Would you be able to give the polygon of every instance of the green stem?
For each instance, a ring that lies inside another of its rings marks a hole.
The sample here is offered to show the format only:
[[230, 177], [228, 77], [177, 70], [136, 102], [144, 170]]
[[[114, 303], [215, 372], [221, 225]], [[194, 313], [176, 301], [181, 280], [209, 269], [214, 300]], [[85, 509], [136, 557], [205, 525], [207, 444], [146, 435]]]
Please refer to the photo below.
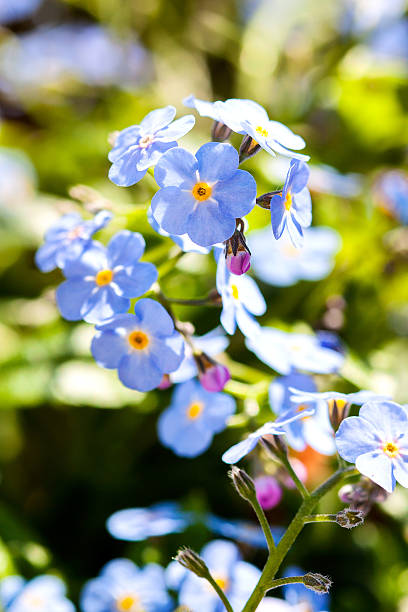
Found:
[[286, 468], [296, 487], [304, 499], [310, 498], [310, 493], [299, 478], [292, 466], [287, 456], [282, 454], [279, 458], [283, 464]]
[[337, 515], [335, 514], [312, 514], [314, 515], [309, 515], [305, 517], [304, 521], [305, 525], [306, 523], [323, 522], [337, 522]]
[[225, 607], [228, 612], [234, 612], [232, 607], [228, 600], [224, 592], [211, 575], [210, 572], [206, 578], [208, 581], [212, 586], [222, 601]]
[[270, 555], [266, 563], [260, 578], [253, 592], [241, 612], [254, 612], [257, 608], [272, 583], [277, 572], [282, 562], [298, 536], [302, 530], [305, 523], [305, 518], [311, 514], [322, 497], [342, 480], [346, 477], [355, 473], [355, 469], [351, 467], [337, 470], [333, 475], [309, 495], [303, 502], [277, 547], [274, 555]]
[[203, 305], [220, 307], [220, 304], [215, 304], [210, 295], [204, 298], [198, 299], [186, 299], [170, 298], [166, 296], [166, 300], [170, 303], [189, 306], [203, 306]]
[[269, 553], [270, 555], [274, 555], [276, 551], [276, 547], [269, 524], [266, 517], [264, 512], [258, 500], [255, 495], [251, 500], [249, 500], [257, 516], [259, 522], [261, 526], [267, 542]]
[[304, 576], [295, 576], [293, 577], [287, 577], [278, 579], [274, 579], [270, 584], [268, 590], [280, 587], [288, 584], [299, 583], [304, 584]]

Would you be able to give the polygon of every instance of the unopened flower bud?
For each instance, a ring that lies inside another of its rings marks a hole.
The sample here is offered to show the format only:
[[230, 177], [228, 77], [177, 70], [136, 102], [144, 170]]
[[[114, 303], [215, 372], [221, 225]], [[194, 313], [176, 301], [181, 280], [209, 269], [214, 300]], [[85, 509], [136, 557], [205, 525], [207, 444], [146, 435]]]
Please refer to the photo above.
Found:
[[318, 573], [307, 573], [303, 578], [303, 584], [308, 588], [320, 594], [325, 594], [329, 592], [332, 583], [331, 579], [322, 575]]
[[222, 391], [224, 387], [231, 377], [229, 370], [224, 366], [216, 362], [203, 352], [193, 355], [197, 366], [199, 379], [201, 384], [207, 391], [214, 392]]
[[288, 449], [287, 445], [282, 436], [276, 435], [268, 435], [262, 437], [261, 441], [262, 445], [266, 448], [269, 453], [278, 458], [286, 457], [288, 453]]
[[268, 192], [256, 198], [256, 204], [265, 209], [270, 209], [270, 204], [273, 197], [274, 196], [282, 193], [282, 190], [276, 190], [274, 191]]
[[235, 466], [233, 466], [229, 473], [229, 475], [233, 483], [235, 488], [241, 497], [248, 501], [253, 501], [256, 497], [256, 491], [254, 482], [250, 476], [243, 470]]
[[217, 142], [223, 142], [229, 138], [232, 132], [232, 130], [226, 125], [220, 121], [214, 121], [211, 132], [212, 141]]
[[245, 135], [242, 140], [239, 150], [239, 159], [240, 163], [245, 160], [248, 159], [257, 153], [261, 148], [259, 144], [249, 135]]
[[204, 561], [196, 552], [189, 548], [181, 548], [174, 559], [184, 567], [195, 574], [199, 577], [206, 578], [209, 576], [209, 571], [207, 566]]
[[246, 242], [243, 232], [243, 224], [242, 220], [239, 220], [242, 229], [236, 229], [234, 233], [225, 243], [225, 255], [227, 268], [234, 274], [241, 275], [249, 270], [251, 263], [251, 254]]
[[261, 476], [256, 478], [254, 482], [256, 491], [256, 495], [261, 507], [265, 510], [271, 509], [279, 504], [282, 498], [282, 490], [276, 479], [271, 476]]
[[157, 388], [160, 390], [164, 390], [169, 388], [172, 384], [170, 377], [168, 374], [164, 374], [162, 379], [160, 383]]
[[330, 422], [334, 431], [337, 431], [342, 421], [348, 416], [350, 409], [350, 404], [344, 400], [340, 399], [332, 399], [328, 400], [329, 416]]
[[346, 508], [337, 513], [336, 517], [336, 521], [341, 527], [349, 529], [356, 527], [364, 523], [364, 515], [362, 511], [358, 510], [354, 510], [350, 508]]

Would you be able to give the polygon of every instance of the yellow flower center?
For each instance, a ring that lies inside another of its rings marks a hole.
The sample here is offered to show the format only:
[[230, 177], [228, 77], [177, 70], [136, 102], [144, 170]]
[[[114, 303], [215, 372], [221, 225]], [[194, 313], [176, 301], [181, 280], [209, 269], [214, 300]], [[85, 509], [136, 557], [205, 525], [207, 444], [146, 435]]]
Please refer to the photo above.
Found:
[[109, 269], [103, 269], [105, 270], [100, 270], [96, 275], [95, 280], [96, 284], [100, 287], [104, 286], [112, 282], [113, 276], [113, 271]]
[[140, 598], [134, 595], [124, 595], [126, 596], [119, 597], [116, 602], [116, 607], [119, 612], [144, 612], [143, 608], [141, 607]]
[[385, 443], [384, 443], [382, 448], [383, 452], [391, 458], [395, 458], [399, 453], [399, 447], [393, 442], [387, 442]]
[[129, 334], [128, 339], [129, 342], [132, 347], [136, 349], [141, 350], [145, 348], [149, 344], [149, 340], [148, 336], [144, 333], [140, 331], [134, 331]]
[[232, 295], [235, 300], [238, 300], [239, 296], [238, 291], [238, 289], [236, 285], [231, 285], [231, 289]]
[[268, 133], [269, 134], [267, 130], [261, 126], [257, 126], [256, 128], [256, 132], [262, 136], [264, 137], [268, 137]]
[[44, 599], [36, 595], [28, 593], [29, 594], [23, 595], [22, 599], [24, 604], [34, 608], [40, 608], [45, 605], [44, 604]]
[[197, 419], [199, 417], [202, 412], [204, 407], [203, 403], [199, 402], [192, 402], [188, 407], [187, 411], [187, 415], [188, 419], [193, 420]]
[[287, 211], [289, 211], [292, 205], [292, 198], [291, 193], [289, 190], [286, 195], [284, 204]]
[[140, 139], [138, 143], [138, 147], [144, 149], [148, 148], [153, 142], [154, 141], [154, 137], [151, 135], [146, 135]]
[[[296, 411], [300, 413], [307, 409], [307, 406], [304, 404], [302, 404], [297, 407]], [[309, 416], [305, 416], [300, 420], [305, 421], [310, 418], [311, 415], [307, 415]]]
[[212, 191], [212, 187], [206, 183], [204, 182], [197, 182], [193, 188], [192, 192], [195, 199], [199, 201], [204, 201], [211, 197]]
[[70, 241], [75, 239], [81, 237], [81, 236], [83, 232], [83, 227], [80, 225], [71, 230], [67, 233], [67, 237]]
[[337, 408], [341, 410], [342, 409], [346, 406], [347, 402], [346, 400], [342, 399], [329, 399], [331, 400], [327, 400], [327, 405], [328, 403], [329, 410], [333, 410], [334, 406], [334, 402], [336, 404]]

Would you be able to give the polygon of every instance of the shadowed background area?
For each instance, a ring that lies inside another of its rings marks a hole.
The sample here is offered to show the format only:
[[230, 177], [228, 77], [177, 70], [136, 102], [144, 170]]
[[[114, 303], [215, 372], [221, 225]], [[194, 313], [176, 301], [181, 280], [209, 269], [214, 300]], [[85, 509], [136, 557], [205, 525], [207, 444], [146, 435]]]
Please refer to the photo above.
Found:
[[[359, 388], [380, 389], [402, 403], [408, 402], [406, 367], [408, 356], [408, 194], [407, 155], [408, 127], [408, 20], [405, 0], [341, 0], [333, 3], [316, 0], [149, 0], [21, 0], [0, 2], [0, 576], [18, 572], [28, 578], [49, 571], [62, 576], [75, 603], [84, 581], [96, 575], [105, 562], [122, 555], [141, 563], [153, 561], [166, 565], [181, 543], [200, 549], [212, 536], [204, 526], [196, 525], [181, 533], [129, 544], [112, 539], [105, 528], [105, 520], [116, 510], [168, 500], [179, 500], [185, 508], [212, 512], [226, 518], [254, 519], [250, 510], [231, 488], [220, 455], [258, 421], [251, 401], [237, 398], [241, 417], [215, 439], [209, 451], [195, 459], [180, 459], [159, 444], [156, 430], [157, 416], [169, 403], [172, 389], [144, 394], [121, 387], [114, 371], [99, 369], [90, 356], [91, 324], [64, 322], [54, 304], [54, 289], [63, 278], [59, 271], [41, 275], [32, 259], [46, 229], [63, 213], [107, 207], [117, 216], [99, 235], [103, 241], [125, 226], [146, 236], [146, 260], [164, 266], [175, 244], [158, 236], [147, 222], [145, 210], [156, 188], [152, 176], [126, 190], [108, 181], [108, 134], [139, 122], [151, 109], [171, 104], [183, 115], [182, 99], [192, 93], [201, 99], [251, 98], [265, 106], [271, 119], [283, 122], [305, 139], [311, 159], [310, 188], [313, 200], [313, 225], [329, 226], [338, 232], [342, 245], [329, 276], [314, 282], [295, 279], [285, 287], [259, 282], [269, 308], [260, 322], [294, 331], [322, 329], [338, 333], [348, 352], [343, 380], [325, 378], [324, 390], [332, 383], [346, 392]], [[331, 609], [336, 612], [408, 611], [408, 494], [400, 487], [387, 502], [373, 511], [364, 526], [349, 533], [333, 525], [309, 526], [288, 559], [305, 569], [329, 574], [334, 580]], [[165, 294], [178, 298], [203, 297], [215, 286], [215, 263], [211, 255], [185, 254], [163, 281]], [[262, 152], [245, 164], [257, 180], [259, 194], [278, 188], [284, 180], [286, 166]], [[251, 374], [238, 373], [239, 362], [258, 369], [260, 377], [270, 381], [274, 373], [249, 353], [239, 332], [230, 341], [231, 373], [252, 385]], [[175, 313], [202, 334], [219, 325], [218, 308], [176, 306]], [[310, 484], [321, 481], [332, 460], [309, 450], [300, 455], [308, 470]], [[273, 525], [286, 525], [297, 507], [297, 492], [286, 491], [282, 503], [267, 514]], [[196, 127], [182, 142], [191, 151], [210, 139], [211, 119], [196, 117]], [[269, 224], [268, 214], [259, 208], [249, 215], [250, 231]], [[261, 566], [265, 553], [242, 545], [245, 559]], [[270, 411], [266, 399], [259, 412], [264, 421]], [[334, 495], [324, 506], [339, 504]]]

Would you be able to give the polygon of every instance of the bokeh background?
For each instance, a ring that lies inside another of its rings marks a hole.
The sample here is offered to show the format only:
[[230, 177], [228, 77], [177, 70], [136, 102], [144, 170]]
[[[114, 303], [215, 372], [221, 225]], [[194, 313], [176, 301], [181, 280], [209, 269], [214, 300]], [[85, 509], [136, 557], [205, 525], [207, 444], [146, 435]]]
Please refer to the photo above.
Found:
[[[156, 429], [157, 414], [168, 405], [171, 391], [142, 394], [121, 388], [114, 372], [98, 369], [89, 353], [92, 325], [63, 322], [55, 308], [53, 291], [62, 278], [58, 271], [44, 276], [34, 267], [33, 256], [46, 228], [64, 212], [79, 210], [87, 214], [102, 205], [113, 210], [116, 219], [100, 235], [101, 241], [125, 226], [144, 234], [148, 245], [146, 259], [165, 266], [175, 244], [156, 235], [146, 221], [145, 209], [156, 187], [151, 177], [130, 189], [117, 188], [107, 180], [108, 134], [137, 122], [151, 109], [173, 103], [183, 114], [182, 98], [191, 93], [208, 100], [249, 96], [266, 107], [271, 118], [284, 122], [305, 138], [311, 159], [311, 188], [314, 205], [314, 224], [334, 227], [343, 239], [334, 270], [325, 280], [278, 288], [260, 283], [269, 307], [261, 322], [290, 330], [325, 329], [337, 332], [348, 350], [343, 379], [322, 380], [325, 390], [333, 384], [344, 391], [369, 388], [391, 394], [398, 402], [408, 402], [408, 229], [408, 180], [406, 176], [408, 131], [408, 21], [405, 0], [223, 0], [0, 0], [0, 496], [0, 575], [18, 572], [29, 578], [49, 570], [65, 578], [74, 602], [84, 581], [96, 575], [104, 563], [116, 556], [126, 556], [139, 563], [157, 561], [165, 566], [180, 544], [190, 544], [198, 550], [212, 535], [202, 526], [191, 527], [186, 533], [132, 544], [115, 541], [105, 530], [105, 519], [116, 510], [174, 498], [193, 508], [231, 518], [252, 519], [251, 511], [229, 486], [220, 454], [269, 413], [267, 402], [257, 410], [237, 392], [240, 415], [204, 455], [192, 460], [178, 458], [158, 443]], [[307, 528], [289, 557], [291, 562], [334, 578], [332, 611], [408, 611], [408, 494], [400, 488], [385, 504], [373, 511], [365, 526], [350, 533], [330, 524]], [[213, 257], [188, 253], [164, 279], [165, 292], [174, 297], [200, 297], [216, 284]], [[272, 379], [274, 374], [248, 353], [238, 332], [228, 350], [232, 374], [244, 383]], [[262, 193], [282, 184], [283, 168], [263, 152], [247, 163]], [[182, 319], [192, 321], [200, 334], [219, 324], [218, 309], [180, 307], [175, 310]], [[285, 525], [296, 508], [297, 494], [289, 491], [268, 517], [274, 525]], [[303, 457], [312, 483], [322, 479], [331, 461], [308, 450]], [[183, 141], [191, 150], [209, 139], [210, 119], [198, 119], [196, 128]], [[268, 224], [267, 214], [259, 209], [249, 216], [250, 230]], [[246, 559], [261, 565], [264, 553], [243, 547]], [[334, 495], [324, 503], [328, 509], [339, 504]], [[257, 370], [241, 371], [240, 361]]]

